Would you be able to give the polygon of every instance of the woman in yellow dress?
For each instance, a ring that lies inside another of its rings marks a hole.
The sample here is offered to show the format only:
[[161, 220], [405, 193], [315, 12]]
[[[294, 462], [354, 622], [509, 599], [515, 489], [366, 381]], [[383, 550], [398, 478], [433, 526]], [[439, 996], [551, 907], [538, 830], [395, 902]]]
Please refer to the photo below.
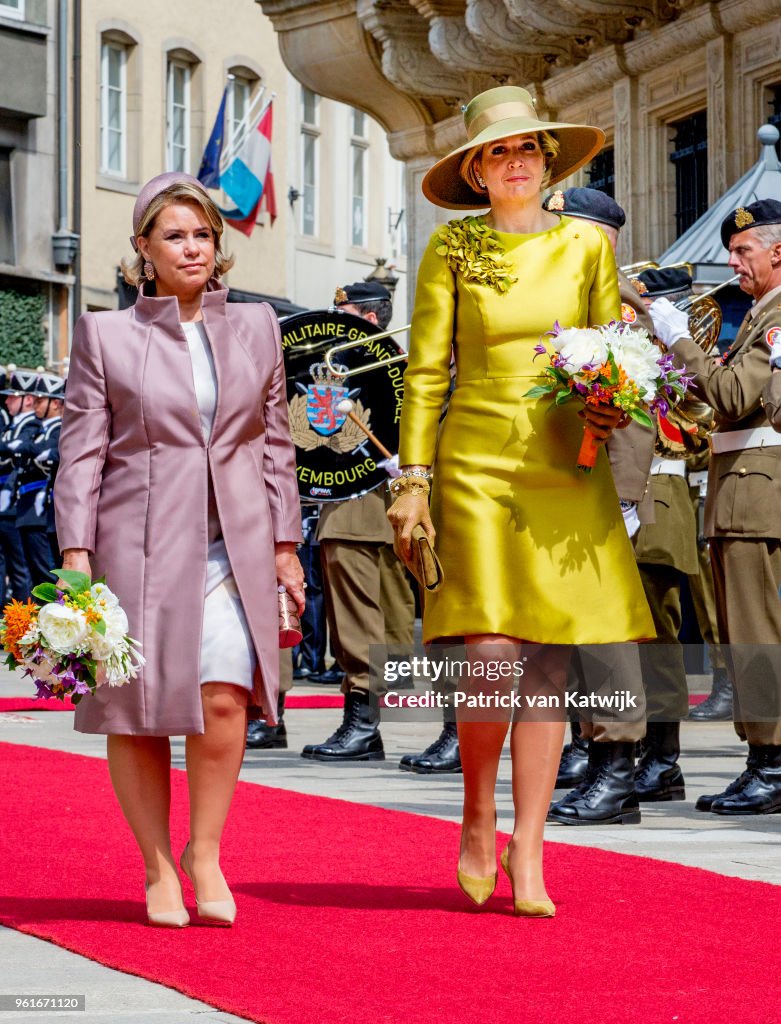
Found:
[[[619, 423], [618, 410], [590, 408], [578, 413], [578, 402], [556, 408], [551, 400], [524, 396], [541, 379], [534, 348], [557, 321], [564, 327], [602, 324], [621, 317], [613, 249], [599, 228], [542, 209], [540, 190], [574, 172], [598, 152], [606, 138], [598, 128], [539, 121], [527, 90], [502, 86], [476, 96], [464, 110], [468, 142], [437, 163], [424, 178], [423, 193], [437, 205], [457, 210], [491, 208], [486, 215], [451, 221], [433, 234], [419, 268], [401, 423], [401, 476], [393, 485], [397, 497], [389, 513], [402, 553], [409, 555], [412, 527], [419, 523], [436, 542], [446, 578], [439, 592], [426, 595], [423, 623], [424, 642], [462, 636], [472, 656], [517, 661], [522, 643], [557, 645], [618, 643], [653, 636], [653, 628], [605, 453], [601, 451], [589, 476], [575, 468], [585, 422], [602, 443]], [[514, 722], [510, 739], [515, 820], [513, 836], [500, 861], [512, 881], [515, 913], [530, 916], [554, 915], [542, 875], [542, 838], [562, 745], [564, 721]], [[460, 721], [458, 729], [464, 780], [463, 824], [458, 876], [462, 890], [480, 905], [496, 886], [495, 783], [508, 721]], [[439, 415], [449, 387], [451, 351], [456, 359], [456, 383], [442, 427]]]

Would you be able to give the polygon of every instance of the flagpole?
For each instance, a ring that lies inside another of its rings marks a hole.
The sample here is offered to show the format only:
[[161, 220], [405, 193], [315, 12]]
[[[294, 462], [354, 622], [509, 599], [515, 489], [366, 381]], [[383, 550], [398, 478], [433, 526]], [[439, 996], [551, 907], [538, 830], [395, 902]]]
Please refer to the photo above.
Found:
[[266, 91], [265, 86], [262, 86], [260, 91], [252, 100], [245, 115], [237, 126], [227, 144], [223, 149], [220, 165], [222, 170], [228, 165], [252, 130], [256, 128], [267, 108], [267, 104], [262, 106], [256, 117], [253, 112], [261, 101]]

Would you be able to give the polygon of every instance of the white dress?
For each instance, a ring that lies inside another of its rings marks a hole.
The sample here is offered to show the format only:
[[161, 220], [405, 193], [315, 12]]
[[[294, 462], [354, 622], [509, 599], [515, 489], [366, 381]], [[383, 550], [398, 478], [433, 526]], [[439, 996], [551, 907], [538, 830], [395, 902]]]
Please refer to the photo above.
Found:
[[[209, 485], [208, 536], [209, 541], [200, 662], [200, 682], [228, 682], [252, 691], [252, 683], [257, 661], [253, 643], [222, 536], [218, 513], [210, 479]], [[191, 356], [196, 397], [204, 439], [208, 445], [216, 408], [217, 396], [217, 380], [211, 348], [202, 322], [182, 323]]]

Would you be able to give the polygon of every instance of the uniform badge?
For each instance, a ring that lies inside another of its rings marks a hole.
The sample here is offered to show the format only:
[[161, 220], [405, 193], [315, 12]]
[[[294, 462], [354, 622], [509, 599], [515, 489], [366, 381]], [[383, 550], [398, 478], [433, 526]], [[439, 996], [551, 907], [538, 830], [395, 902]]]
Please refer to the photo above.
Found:
[[632, 278], [631, 283], [634, 288], [640, 296], [648, 294], [648, 289], [647, 285], [643, 281], [638, 278]]
[[341, 287], [337, 287], [334, 296], [333, 305], [337, 306], [349, 303], [349, 298], [346, 291]]
[[754, 218], [752, 214], [741, 206], [735, 212], [734, 219], [736, 227], [740, 229], [745, 228], [754, 223]]
[[637, 320], [637, 312], [632, 306], [627, 303], [621, 303], [621, 321], [628, 324], [634, 324]]
[[766, 334], [765, 339], [769, 347], [772, 349], [775, 344], [781, 344], [781, 327], [776, 326], [769, 329]]

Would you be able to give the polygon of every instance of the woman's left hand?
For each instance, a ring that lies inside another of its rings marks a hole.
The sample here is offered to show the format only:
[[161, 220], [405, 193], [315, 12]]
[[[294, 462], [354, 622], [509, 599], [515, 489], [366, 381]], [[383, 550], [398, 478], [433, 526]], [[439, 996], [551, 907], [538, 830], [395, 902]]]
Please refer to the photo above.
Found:
[[622, 429], [629, 425], [630, 419], [623, 411], [615, 407], [602, 404], [598, 405], [589, 404], [578, 414], [586, 420], [587, 425], [597, 444], [602, 445], [609, 439], [614, 429]]
[[296, 602], [299, 615], [303, 613], [305, 605], [304, 584], [304, 572], [296, 553], [296, 545], [291, 543], [276, 543], [275, 548], [276, 573], [278, 584], [283, 585]]

